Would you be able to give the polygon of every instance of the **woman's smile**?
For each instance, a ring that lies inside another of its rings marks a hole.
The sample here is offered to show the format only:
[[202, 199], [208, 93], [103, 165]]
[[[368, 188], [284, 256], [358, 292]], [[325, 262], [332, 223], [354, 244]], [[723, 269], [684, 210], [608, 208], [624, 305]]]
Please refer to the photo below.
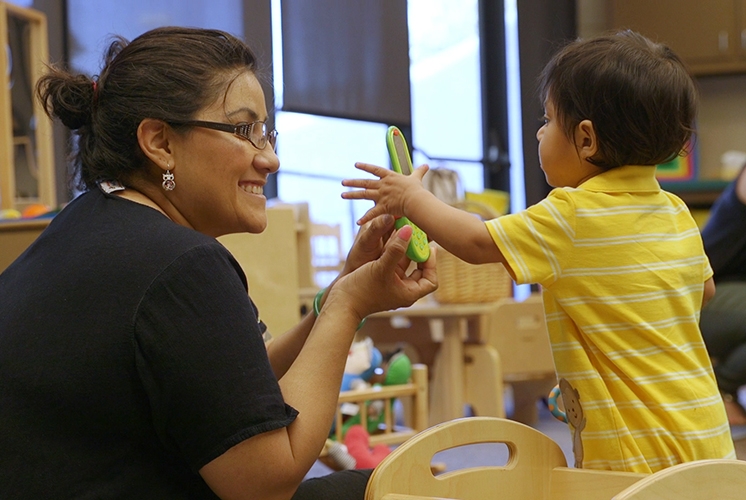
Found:
[[238, 185], [243, 191], [250, 194], [261, 195], [263, 196], [263, 186], [256, 184], [246, 183], [242, 183]]

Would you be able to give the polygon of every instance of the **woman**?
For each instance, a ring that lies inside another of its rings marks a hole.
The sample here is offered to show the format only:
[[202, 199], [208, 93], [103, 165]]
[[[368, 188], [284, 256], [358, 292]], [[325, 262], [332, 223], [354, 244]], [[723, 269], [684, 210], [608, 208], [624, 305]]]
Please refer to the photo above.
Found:
[[119, 39], [110, 46], [98, 81], [54, 69], [40, 80], [37, 91], [48, 112], [77, 133], [74, 177], [85, 191], [58, 215], [36, 242], [0, 278], [0, 498], [362, 498], [368, 475], [352, 470], [301, 483], [323, 446], [331, 424], [346, 356], [357, 325], [372, 312], [409, 305], [436, 288], [434, 258], [407, 276], [404, 254], [411, 231], [401, 230], [392, 237], [393, 217], [383, 216], [361, 232], [338, 279], [321, 298], [322, 309], [264, 348], [264, 327], [248, 294], [245, 276], [231, 254], [214, 239], [226, 233], [263, 231], [267, 223], [264, 184], [280, 165], [274, 150], [275, 132], [268, 129], [266, 104], [250, 49], [232, 35], [212, 30], [160, 27], [128, 43]]
[[746, 425], [746, 412], [739, 402], [739, 391], [746, 383], [746, 311], [743, 304], [746, 299], [746, 168], [742, 168], [739, 174], [726, 188], [712, 207], [708, 221], [701, 232], [706, 252], [710, 260], [717, 286], [717, 292], [714, 297], [702, 310], [700, 322], [703, 337], [709, 352], [715, 362], [714, 369], [719, 388], [723, 396], [729, 423], [740, 426]]

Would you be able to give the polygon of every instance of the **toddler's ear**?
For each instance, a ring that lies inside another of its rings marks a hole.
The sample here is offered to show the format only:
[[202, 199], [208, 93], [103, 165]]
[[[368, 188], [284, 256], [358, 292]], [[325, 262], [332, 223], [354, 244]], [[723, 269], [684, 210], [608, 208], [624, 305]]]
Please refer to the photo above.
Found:
[[577, 147], [581, 158], [585, 160], [594, 156], [598, 150], [597, 136], [592, 122], [586, 119], [581, 121], [576, 127], [575, 138], [576, 147]]

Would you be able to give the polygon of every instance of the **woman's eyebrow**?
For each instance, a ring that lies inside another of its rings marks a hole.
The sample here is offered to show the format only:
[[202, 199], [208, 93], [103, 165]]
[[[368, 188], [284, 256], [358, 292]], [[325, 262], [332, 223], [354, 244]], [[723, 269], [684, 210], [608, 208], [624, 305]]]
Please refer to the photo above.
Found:
[[252, 121], [256, 121], [259, 120], [259, 116], [254, 109], [246, 107], [240, 108], [236, 110], [226, 113], [226, 117], [230, 118], [236, 115], [243, 114], [248, 114]]

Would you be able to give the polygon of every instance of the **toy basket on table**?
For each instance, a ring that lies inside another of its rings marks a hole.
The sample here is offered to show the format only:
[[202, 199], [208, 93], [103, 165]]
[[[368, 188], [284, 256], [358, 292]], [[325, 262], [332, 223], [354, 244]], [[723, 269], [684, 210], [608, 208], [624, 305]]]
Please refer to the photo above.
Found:
[[[491, 302], [513, 296], [513, 282], [502, 263], [493, 263], [476, 265], [465, 262], [439, 246], [437, 250], [437, 272], [439, 287], [434, 293], [434, 298], [441, 303], [471, 303]], [[475, 201], [466, 200], [454, 205], [479, 217], [484, 221], [500, 216], [491, 206]]]

